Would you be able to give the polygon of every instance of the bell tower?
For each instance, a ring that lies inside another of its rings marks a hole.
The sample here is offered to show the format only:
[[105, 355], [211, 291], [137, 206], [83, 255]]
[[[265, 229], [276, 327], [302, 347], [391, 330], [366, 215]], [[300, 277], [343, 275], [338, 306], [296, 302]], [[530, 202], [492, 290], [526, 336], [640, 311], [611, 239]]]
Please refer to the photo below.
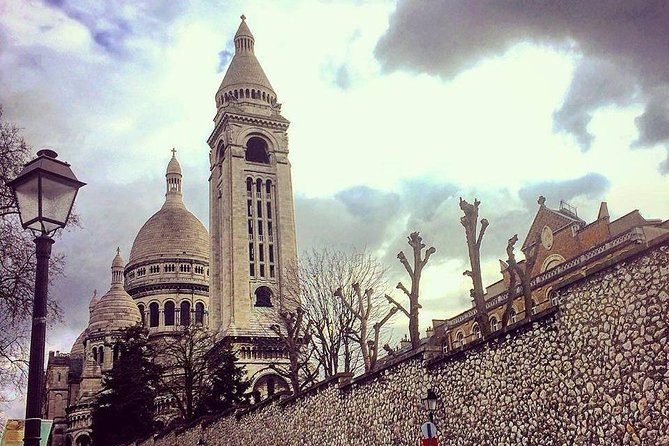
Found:
[[[291, 172], [288, 156], [287, 130], [290, 122], [282, 116], [276, 94], [254, 53], [255, 40], [243, 16], [234, 39], [235, 53], [215, 97], [216, 106], [215, 127], [208, 140], [210, 148], [210, 176], [209, 180], [211, 253], [210, 290], [210, 327], [239, 345], [249, 339], [265, 339], [270, 342], [273, 336], [270, 326], [276, 317], [278, 302], [287, 268], [296, 261], [296, 244]], [[244, 355], [240, 355], [241, 362], [246, 363]]]

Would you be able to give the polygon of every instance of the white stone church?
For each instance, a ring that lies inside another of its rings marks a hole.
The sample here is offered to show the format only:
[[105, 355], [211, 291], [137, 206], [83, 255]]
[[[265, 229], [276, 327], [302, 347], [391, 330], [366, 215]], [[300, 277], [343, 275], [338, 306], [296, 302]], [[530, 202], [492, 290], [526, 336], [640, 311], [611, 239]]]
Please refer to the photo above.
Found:
[[282, 115], [277, 96], [254, 53], [254, 38], [243, 17], [234, 39], [235, 53], [215, 97], [216, 104], [215, 127], [207, 141], [210, 147], [210, 176], [209, 181], [210, 231], [187, 209], [182, 191], [184, 176], [174, 151], [166, 169], [166, 191], [164, 204], [138, 231], [126, 264], [118, 251], [112, 262], [111, 289], [100, 298], [94, 293], [90, 303], [90, 320], [68, 354], [50, 352], [45, 381], [44, 418], [54, 420], [51, 445], [56, 446], [90, 446], [91, 404], [100, 390], [102, 373], [112, 368], [120, 353], [118, 342], [123, 329], [141, 322], [148, 329], [151, 337], [173, 337], [182, 327], [193, 324], [206, 326], [218, 336], [222, 344], [231, 346], [246, 369], [254, 390], [264, 396], [287, 387], [287, 383], [268, 367], [270, 363], [285, 362], [285, 354], [270, 327], [277, 317], [277, 297], [281, 292], [288, 267], [296, 261], [295, 225], [287, 133], [289, 122]]

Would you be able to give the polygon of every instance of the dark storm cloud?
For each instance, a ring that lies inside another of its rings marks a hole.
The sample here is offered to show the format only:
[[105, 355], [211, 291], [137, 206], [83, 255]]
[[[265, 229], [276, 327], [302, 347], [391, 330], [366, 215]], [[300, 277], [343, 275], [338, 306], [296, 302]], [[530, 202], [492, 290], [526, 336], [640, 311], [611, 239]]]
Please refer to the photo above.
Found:
[[166, 38], [167, 25], [178, 16], [184, 7], [180, 2], [163, 2], [159, 1], [137, 2], [130, 2], [123, 8], [119, 8], [117, 2], [62, 0], [44, 0], [45, 4], [60, 11], [68, 17], [84, 26], [88, 31], [95, 43], [102, 49], [108, 53], [116, 56], [125, 54], [125, 44], [128, 37], [132, 35], [150, 35], [154, 37]]
[[[164, 188], [162, 179], [158, 178], [150, 181], [145, 180], [123, 185], [97, 180], [89, 182], [78, 194], [76, 206], [80, 214], [81, 228], [73, 228], [54, 244], [54, 252], [63, 252], [66, 256], [65, 277], [57, 281], [49, 296], [60, 302], [66, 317], [63, 325], [55, 328], [49, 339], [56, 340], [64, 332], [80, 332], [88, 323], [88, 304], [95, 289], [100, 297], [109, 290], [111, 277], [111, 263], [116, 251], [116, 247], [120, 247], [123, 258], [127, 261], [133, 240], [143, 223], [161, 207], [163, 198], [160, 193]], [[78, 171], [79, 177], [84, 172]]]
[[562, 106], [554, 114], [554, 126], [556, 130], [573, 134], [583, 151], [590, 149], [594, 137], [588, 132], [587, 127], [592, 117], [593, 111], [600, 107], [612, 105], [621, 106], [629, 105], [635, 97], [636, 89], [634, 79], [629, 73], [622, 71], [610, 61], [606, 60], [583, 59], [577, 66], [568, 92]]
[[519, 196], [526, 204], [529, 207], [536, 203], [539, 196], [543, 194], [549, 201], [558, 202], [562, 200], [568, 201], [577, 197], [584, 197], [592, 199], [600, 198], [608, 190], [610, 183], [608, 179], [602, 175], [597, 173], [592, 172], [579, 178], [563, 181], [549, 181], [531, 184], [520, 189]]
[[449, 78], [474, 65], [483, 59], [503, 53], [517, 43], [527, 41], [581, 53], [585, 56], [578, 66], [563, 105], [555, 114], [555, 127], [573, 134], [585, 151], [589, 148], [592, 138], [586, 130], [592, 114], [600, 107], [607, 105], [627, 105], [633, 100], [646, 104], [645, 118], [638, 120], [640, 135], [637, 146], [644, 147], [662, 143], [669, 147], [669, 136], [661, 135], [654, 123], [661, 122], [666, 113], [657, 118], [652, 108], [656, 97], [669, 89], [669, 4], [665, 1], [592, 0], [586, 1], [538, 2], [485, 0], [417, 2], [401, 0], [391, 18], [389, 28], [377, 45], [375, 53], [385, 71], [402, 70], [422, 72]]
[[[579, 178], [562, 181], [532, 183], [521, 188], [517, 196], [506, 190], [475, 190], [465, 189], [453, 184], [422, 178], [404, 181], [395, 194], [361, 186], [347, 189], [330, 198], [308, 198], [297, 196], [295, 204], [299, 247], [301, 251], [320, 246], [335, 246], [344, 250], [364, 247], [373, 252], [382, 249], [386, 255], [380, 260], [389, 270], [392, 277], [401, 278], [405, 273], [396, 256], [402, 249], [408, 256], [407, 234], [419, 230], [426, 246], [435, 246], [437, 251], [430, 261], [434, 265], [456, 259], [468, 264], [468, 257], [464, 231], [460, 221], [462, 214], [459, 204], [460, 196], [472, 203], [476, 197], [480, 200], [479, 219], [486, 218], [490, 223], [481, 248], [482, 260], [489, 261], [504, 258], [507, 240], [514, 234], [525, 235], [538, 208], [537, 199], [540, 194], [548, 197], [547, 205], [556, 207], [561, 199], [568, 200], [578, 197], [581, 203], [594, 209], [610, 183], [601, 174], [592, 173]], [[500, 277], [486, 278], [492, 282]]]

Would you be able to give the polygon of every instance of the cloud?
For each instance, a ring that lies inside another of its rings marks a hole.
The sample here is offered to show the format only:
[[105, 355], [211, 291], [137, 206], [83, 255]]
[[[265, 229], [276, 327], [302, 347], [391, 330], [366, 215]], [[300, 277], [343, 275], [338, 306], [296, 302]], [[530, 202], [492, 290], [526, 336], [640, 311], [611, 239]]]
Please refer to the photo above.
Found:
[[500, 55], [521, 42], [531, 42], [582, 55], [574, 73], [571, 85], [561, 107], [554, 115], [555, 128], [573, 134], [584, 151], [593, 143], [587, 127], [594, 112], [606, 105], [627, 105], [634, 101], [644, 104], [647, 110], [637, 122], [639, 133], [638, 146], [669, 145], [669, 136], [656, 131], [657, 127], [651, 123], [658, 104], [657, 95], [669, 87], [669, 38], [669, 8], [663, 0], [633, 2], [622, 0], [595, 0], [584, 2], [501, 2], [495, 0], [424, 2], [400, 1], [391, 19], [388, 31], [377, 43], [375, 54], [386, 72], [401, 70], [423, 72], [449, 79], [485, 59]]
[[[145, 1], [128, 4], [121, 8], [117, 8], [115, 4], [102, 1], [52, 0], [44, 0], [46, 5], [60, 11], [69, 18], [79, 23], [87, 29], [94, 42], [103, 50], [111, 55], [118, 56], [127, 54], [126, 42], [130, 36], [149, 35], [154, 38], [158, 36], [165, 38], [167, 26], [173, 20], [183, 11], [183, 6], [178, 2]], [[137, 50], [136, 46], [133, 51]]]
[[347, 66], [344, 64], [337, 69], [334, 80], [335, 85], [336, 85], [343, 90], [345, 90], [349, 88], [351, 84], [351, 80], [349, 70]]
[[219, 61], [217, 71], [217, 73], [222, 73], [227, 67], [234, 54], [230, 47], [232, 46], [230, 44], [226, 46], [226, 49], [222, 50], [218, 53]]
[[535, 203], [541, 194], [550, 201], [557, 202], [561, 200], [568, 201], [580, 197], [595, 199], [602, 197], [604, 193], [608, 190], [610, 183], [608, 179], [601, 174], [592, 172], [581, 177], [569, 180], [559, 181], [546, 181], [527, 185], [520, 189], [519, 196], [529, 209]]

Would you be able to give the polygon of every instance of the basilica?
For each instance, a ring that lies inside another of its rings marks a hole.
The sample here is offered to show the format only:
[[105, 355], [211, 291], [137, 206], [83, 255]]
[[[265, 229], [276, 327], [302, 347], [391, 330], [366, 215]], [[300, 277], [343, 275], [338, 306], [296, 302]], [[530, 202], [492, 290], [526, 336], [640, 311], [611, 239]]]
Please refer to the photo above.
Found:
[[[235, 53], [215, 96], [216, 111], [213, 130], [207, 141], [209, 146], [209, 231], [187, 208], [182, 185], [186, 179], [174, 151], [166, 167], [165, 200], [163, 205], [138, 231], [126, 264], [118, 248], [111, 262], [111, 288], [99, 298], [95, 292], [90, 299], [90, 320], [68, 353], [50, 352], [46, 372], [43, 418], [53, 420], [52, 446], [90, 446], [91, 407], [101, 389], [102, 374], [113, 367], [121, 352], [119, 343], [124, 329], [140, 323], [148, 329], [150, 338], [171, 338], [188, 325], [206, 325], [222, 344], [236, 351], [255, 392], [265, 397], [289, 386], [269, 365], [286, 361], [280, 342], [269, 326], [276, 324], [278, 303], [288, 267], [296, 261], [296, 237], [287, 132], [289, 121], [282, 116], [277, 96], [254, 53], [254, 38], [243, 17], [234, 39]], [[168, 412], [162, 421], [170, 421]]]

